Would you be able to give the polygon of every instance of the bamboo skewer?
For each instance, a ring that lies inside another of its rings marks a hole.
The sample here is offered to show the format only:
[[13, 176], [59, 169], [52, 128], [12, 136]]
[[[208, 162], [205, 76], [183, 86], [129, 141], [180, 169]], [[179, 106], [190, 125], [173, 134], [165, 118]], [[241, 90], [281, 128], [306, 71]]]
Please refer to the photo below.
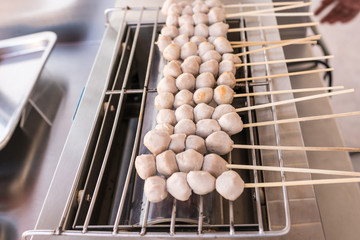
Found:
[[280, 47], [286, 46], [294, 44], [299, 43], [306, 41], [313, 40], [317, 39], [321, 37], [321, 35], [315, 35], [313, 36], [289, 40], [284, 40], [286, 41], [279, 44], [274, 45], [261, 48], [245, 52], [241, 53], [235, 54], [237, 56], [241, 56], [253, 53], [270, 49]]
[[243, 128], [254, 127], [264, 126], [278, 124], [290, 123], [297, 122], [310, 121], [315, 120], [332, 119], [330, 118], [344, 117], [358, 115], [360, 115], [360, 111], [356, 112], [354, 112], [342, 113], [334, 114], [322, 115], [306, 117], [298, 118], [285, 119], [281, 120], [271, 121], [260, 122], [248, 124], [243, 124]]
[[266, 76], [253, 77], [236, 79], [236, 82], [243, 82], [252, 80], [256, 80], [265, 79], [282, 77], [289, 76], [293, 76], [309, 74], [325, 72], [333, 71], [335, 69], [331, 68], [326, 68], [324, 69], [319, 69], [302, 71], [286, 73], [270, 75]]
[[[248, 42], [247, 44], [237, 45], [232, 45], [232, 48], [239, 48], [253, 46], [260, 45], [275, 44], [273, 43], [265, 43], [267, 42], [256, 44], [251, 43], [253, 42]], [[304, 41], [302, 42], [292, 44], [294, 45], [298, 45], [313, 44], [317, 44], [317, 41]], [[275, 41], [278, 42], [282, 42], [287, 40], [283, 40], [281, 41]]]
[[284, 17], [288, 17], [305, 16], [311, 16], [315, 15], [311, 12], [289, 12], [284, 13], [266, 13], [250, 14], [246, 16], [271, 16]]
[[337, 178], [333, 179], [329, 179], [309, 180], [294, 181], [278, 182], [258, 183], [245, 183], [244, 186], [245, 188], [266, 187], [272, 187], [293, 186], [314, 185], [326, 184], [345, 183], [353, 183], [360, 182], [360, 178]]
[[[241, 45], [242, 47], [245, 46], [249, 46], [264, 45], [273, 44], [277, 44], [294, 40], [302, 39], [304, 38], [297, 38], [295, 39], [290, 39], [275, 41], [252, 41], [254, 42], [248, 41], [230, 41], [230, 45], [231, 44], [233, 45], [232, 47], [234, 48], [234, 45]], [[317, 35], [317, 39], [313, 38], [313, 40], [319, 40], [321, 37], [321, 35]]]
[[285, 167], [265, 166], [244, 165], [236, 164], [227, 164], [227, 167], [233, 169], [257, 170], [273, 171], [284, 172], [305, 173], [325, 174], [328, 175], [355, 176], [360, 177], [360, 172], [346, 171], [333, 170], [317, 169], [301, 168]]
[[233, 32], [250, 31], [260, 30], [273, 29], [277, 29], [296, 28], [303, 27], [316, 26], [320, 24], [317, 22], [306, 22], [306, 23], [288, 24], [279, 25], [267, 26], [248, 27], [238, 28], [234, 28], [228, 29], [228, 32]]
[[316, 94], [314, 95], [297, 98], [291, 99], [275, 102], [264, 104], [246, 107], [244, 107], [236, 109], [236, 112], [240, 112], [252, 110], [269, 107], [287, 104], [294, 103], [302, 101], [310, 100], [319, 98], [331, 96], [348, 93], [353, 92], [354, 92], [354, 89], [349, 89], [345, 90], [328, 93]]
[[226, 14], [226, 18], [235, 17], [245, 16], [252, 15], [260, 13], [274, 12], [279, 11], [286, 10], [303, 7], [312, 5], [312, 2], [306, 2], [308, 3], [303, 3], [288, 5], [279, 7], [263, 9], [251, 11], [235, 13], [230, 14]]
[[360, 148], [340, 147], [313, 147], [293, 146], [279, 146], [259, 145], [243, 145], [235, 144], [234, 143], [233, 148], [244, 149], [249, 149], [268, 150], [275, 150], [294, 151], [327, 151], [354, 152], [360, 152]]
[[271, 6], [277, 6], [290, 5], [294, 5], [304, 3], [303, 1], [297, 1], [293, 2], [280, 2], [262, 3], [253, 3], [235, 4], [231, 4], [221, 6], [224, 8], [228, 8], [245, 7], [254, 7]]
[[285, 59], [279, 60], [267, 61], [259, 62], [245, 63], [235, 64], [235, 67], [251, 66], [269, 64], [287, 63], [300, 62], [304, 62], [318, 60], [330, 59], [334, 57], [335, 56], [331, 55], [329, 56], [310, 57], [304, 58]]
[[241, 97], [254, 96], [273, 95], [290, 93], [309, 92], [315, 91], [334, 90], [344, 89], [344, 86], [334, 86], [332, 87], [326, 87], [308, 88], [296, 89], [286, 90], [274, 91], [260, 92], [248, 93], [234, 94], [234, 97]]

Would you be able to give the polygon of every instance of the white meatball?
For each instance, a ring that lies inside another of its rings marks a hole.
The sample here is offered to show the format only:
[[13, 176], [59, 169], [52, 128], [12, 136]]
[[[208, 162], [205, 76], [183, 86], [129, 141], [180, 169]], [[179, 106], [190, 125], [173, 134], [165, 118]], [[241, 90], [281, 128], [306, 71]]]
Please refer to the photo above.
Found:
[[177, 133], [179, 134], [174, 134], [169, 137], [171, 137], [171, 141], [169, 146], [169, 150], [171, 150], [176, 153], [179, 153], [184, 151], [185, 149], [185, 144], [186, 134], [182, 133]]
[[171, 125], [175, 125], [176, 124], [176, 120], [174, 111], [169, 109], [160, 109], [156, 117], [156, 120], [157, 124], [161, 124], [166, 123]]
[[165, 131], [170, 135], [172, 135], [174, 132], [174, 126], [170, 125], [172, 124], [166, 123], [160, 123], [162, 124], [157, 124], [155, 127], [156, 130], [160, 130]]
[[182, 15], [188, 15], [192, 16], [194, 14], [191, 6], [185, 6], [182, 11]]
[[195, 26], [194, 31], [194, 35], [198, 36], [202, 36], [206, 38], [208, 37], [209, 33], [208, 26], [204, 24], [199, 24]]
[[179, 35], [179, 31], [177, 27], [173, 26], [166, 26], [166, 25], [161, 29], [161, 33], [162, 35], [170, 37], [172, 39]]
[[166, 0], [162, 6], [161, 11], [163, 15], [167, 15], [168, 14], [168, 10], [170, 6], [171, 5], [177, 2], [174, 0]]
[[194, 43], [192, 42], [188, 42], [184, 44], [181, 48], [181, 57], [182, 59], [186, 59], [188, 57], [193, 56], [197, 56], [197, 45]]
[[148, 200], [149, 201], [154, 203], [159, 202], [163, 200], [167, 197], [166, 182], [167, 181], [163, 178], [159, 176], [154, 176], [147, 178], [145, 181], [144, 188], [144, 192]]
[[181, 26], [185, 24], [189, 24], [194, 25], [194, 22], [192, 16], [188, 15], [181, 15], [183, 16], [179, 17], [178, 22], [179, 26]]
[[172, 40], [171, 41], [171, 37], [160, 34], [159, 35], [158, 40], [156, 44], [157, 44], [158, 47], [160, 52], [163, 52], [166, 47], [171, 44]]
[[225, 72], [232, 72], [235, 76], [236, 70], [235, 66], [233, 62], [234, 61], [229, 60], [224, 60], [220, 62], [219, 67], [219, 74], [221, 74]]
[[222, 4], [220, 0], [206, 0], [205, 3], [209, 8], [218, 7], [222, 7]]
[[204, 159], [202, 170], [208, 172], [216, 178], [222, 174], [224, 172], [228, 170], [227, 165], [228, 163], [221, 157], [217, 154], [212, 153], [205, 156]]
[[180, 90], [186, 89], [191, 91], [195, 89], [196, 80], [194, 76], [192, 74], [188, 73], [184, 73], [177, 77], [176, 82], [176, 87]]
[[198, 45], [201, 44], [201, 43], [206, 41], [206, 38], [202, 36], [194, 36], [190, 38], [190, 42], [192, 42]]
[[180, 15], [182, 11], [182, 7], [177, 4], [178, 3], [174, 3], [170, 5], [168, 11], [168, 16], [171, 15]]
[[182, 72], [181, 67], [181, 63], [179, 63], [179, 61], [172, 60], [174, 61], [172, 61], [166, 64], [163, 70], [163, 74], [166, 78], [168, 76], [175, 77], [175, 78], [179, 76]]
[[213, 74], [209, 72], [204, 72], [197, 76], [196, 81], [196, 89], [208, 87], [211, 88], [213, 88], [215, 85], [216, 84], [215, 79]]
[[[195, 13], [193, 16], [194, 23], [195, 25], [202, 24], [208, 24], [208, 18], [206, 14], [202, 13]], [[209, 30], [210, 32], [210, 29]]]
[[221, 174], [216, 180], [216, 189], [219, 194], [226, 199], [232, 201], [236, 200], [242, 193], [244, 189], [244, 182], [240, 176], [234, 171], [229, 170]]
[[166, 19], [166, 25], [169, 26], [173, 26], [177, 27], [178, 23], [178, 15], [174, 14], [170, 14], [172, 15], [168, 15]]
[[213, 89], [211, 88], [199, 88], [194, 92], [193, 97], [194, 101], [196, 104], [205, 103], [207, 104], [210, 103], [213, 98]]
[[222, 59], [225, 60], [229, 60], [233, 61], [234, 64], [241, 64], [242, 62], [239, 56], [237, 56], [234, 54], [229, 53], [225, 53], [224, 55], [223, 53]]
[[208, 14], [209, 24], [212, 24], [218, 22], [223, 22], [225, 19], [225, 13], [224, 9], [218, 7], [214, 7], [213, 9], [212, 7]]
[[181, 50], [180, 46], [174, 43], [173, 43], [171, 44], [170, 44], [165, 48], [163, 52], [163, 56], [166, 60], [170, 61], [179, 59], [180, 57], [180, 50]]
[[230, 112], [232, 113], [228, 113], [222, 116], [218, 121], [221, 127], [221, 129], [230, 135], [233, 135], [238, 133], [242, 131], [243, 129], [243, 123], [240, 116], [235, 112]]
[[[215, 36], [209, 36], [207, 40], [209, 43], [213, 44], [215, 39], [218, 37]], [[210, 34], [210, 33], [209, 32], [209, 34]]]
[[[232, 105], [228, 104], [220, 104], [222, 105], [218, 105], [215, 109], [212, 115], [212, 119], [219, 120], [221, 116], [222, 116], [228, 113], [235, 112], [236, 110]], [[196, 117], [195, 118], [196, 120]]]
[[220, 105], [221, 104], [231, 104], [233, 99], [234, 93], [233, 89], [226, 85], [219, 85], [219, 86], [215, 88], [214, 93], [214, 99], [216, 103]]
[[192, 106], [194, 106], [195, 105], [193, 101], [193, 93], [186, 89], [184, 89], [180, 91], [175, 95], [174, 106], [176, 108], [177, 108], [184, 104], [188, 104]]
[[187, 172], [195, 170], [200, 170], [202, 166], [203, 160], [203, 155], [192, 149], [189, 149], [185, 151], [177, 154], [176, 156], [176, 160], [180, 171], [183, 172]]
[[215, 190], [215, 185], [216, 179], [209, 173], [205, 171], [190, 171], [187, 176], [187, 181], [190, 187], [194, 192], [196, 194], [200, 195], [204, 195], [209, 193]]
[[175, 134], [182, 133], [186, 134], [187, 135], [194, 135], [196, 131], [196, 126], [194, 122], [192, 120], [188, 119], [182, 119], [175, 125], [174, 132]]
[[151, 152], [156, 155], [166, 150], [167, 150], [171, 140], [170, 136], [166, 131], [156, 130], [154, 129], [148, 132], [147, 132], [144, 138], [144, 144], [150, 151]]
[[163, 109], [172, 109], [174, 102], [174, 96], [172, 93], [168, 92], [161, 92], [156, 96], [154, 100], [155, 104], [155, 106], [158, 110]]
[[213, 74], [215, 76], [219, 75], [218, 74], [218, 62], [216, 60], [212, 59], [211, 60], [204, 62], [200, 65], [199, 73], [209, 72]]
[[220, 54], [216, 51], [215, 50], [211, 50], [207, 52], [201, 56], [202, 61], [204, 62], [208, 61], [212, 59], [217, 60], [215, 61], [220, 62], [222, 58]]
[[213, 119], [202, 119], [196, 123], [196, 135], [206, 138], [211, 134], [213, 133], [221, 130], [221, 128], [217, 121]]
[[176, 121], [178, 122], [182, 120], [183, 119], [189, 119], [193, 121], [194, 119], [194, 115], [193, 111], [194, 111], [193, 107], [187, 104], [184, 104], [177, 108], [175, 112]]
[[199, 72], [200, 66], [198, 62], [197, 58], [193, 58], [193, 56], [186, 58], [182, 64], [181, 63], [181, 68], [184, 73], [189, 73], [193, 75], [197, 75]]
[[193, 149], [202, 154], [206, 154], [206, 151], [205, 140], [199, 136], [194, 135], [190, 135], [188, 136], [187, 136], [185, 144], [186, 148], [186, 150], [191, 149]]
[[189, 199], [192, 193], [190, 188], [187, 182], [187, 173], [181, 172], [176, 172], [178, 173], [174, 173], [171, 177], [167, 179], [166, 183], [167, 191], [176, 199], [180, 201], [185, 201]]
[[201, 3], [199, 4], [203, 4], [205, 2], [202, 0], [196, 0], [191, 3], [191, 4], [194, 8], [195, 5]]
[[211, 117], [214, 111], [214, 108], [210, 106], [209, 105], [204, 103], [199, 103], [194, 109], [194, 115], [195, 121], [196, 123], [200, 121], [200, 120], [212, 118]]
[[191, 6], [191, 4], [187, 1], [184, 0], [184, 1], [179, 2], [178, 5], [183, 8], [187, 6]]
[[203, 3], [196, 3], [193, 7], [193, 11], [195, 14], [198, 13], [207, 13], [209, 12], [209, 8]]
[[194, 34], [194, 26], [191, 24], [186, 23], [182, 25], [179, 29], [179, 34], [184, 34], [189, 36], [193, 36]]
[[175, 78], [174, 78], [170, 76], [165, 76], [167, 77], [162, 78], [159, 82], [157, 86], [157, 91], [159, 94], [163, 92], [169, 92], [173, 94], [174, 94], [178, 92], [178, 90], [176, 86], [176, 82]]
[[220, 155], [224, 155], [232, 151], [234, 143], [231, 139], [228, 134], [222, 131], [218, 131], [211, 134], [207, 137], [205, 141], [206, 143], [206, 147], [209, 152], [216, 153]]
[[230, 87], [230, 88], [234, 88], [236, 84], [236, 80], [234, 75], [233, 72], [225, 71], [227, 72], [224, 72], [219, 76], [217, 81], [217, 85], [226, 85]]
[[209, 26], [209, 36], [218, 37], [224, 37], [226, 38], [229, 27], [229, 25], [222, 22], [218, 22]]
[[216, 47], [212, 44], [206, 41], [207, 42], [203, 42], [199, 44], [198, 49], [199, 56], [201, 56], [205, 54], [207, 52], [211, 50], [214, 50], [215, 48]]
[[233, 49], [230, 43], [226, 38], [222, 37], [218, 37], [214, 40], [214, 44], [216, 51], [217, 51], [222, 54], [226, 53], [233, 52]]
[[155, 159], [154, 155], [150, 154], [143, 154], [138, 156], [137, 156], [135, 160], [135, 167], [138, 174], [140, 178], [144, 179], [144, 180], [148, 178], [148, 177], [155, 176], [156, 174]]
[[194, 60], [200, 65], [202, 63], [201, 58], [202, 57], [196, 56], [191, 56], [186, 59], [189, 61], [194, 61]]
[[186, 43], [189, 42], [189, 38], [188, 36], [184, 34], [182, 34], [178, 35], [176, 38], [175, 37], [173, 41], [181, 47]]
[[167, 150], [156, 156], [156, 168], [159, 173], [166, 177], [167, 177], [171, 176], [174, 172], [178, 172], [179, 171], [176, 160], [175, 156], [176, 156], [174, 152], [171, 150]]

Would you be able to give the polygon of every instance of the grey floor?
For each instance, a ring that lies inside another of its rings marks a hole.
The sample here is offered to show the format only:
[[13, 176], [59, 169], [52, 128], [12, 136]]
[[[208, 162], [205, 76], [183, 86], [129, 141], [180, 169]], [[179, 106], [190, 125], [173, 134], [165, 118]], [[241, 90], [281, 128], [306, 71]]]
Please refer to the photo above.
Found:
[[[333, 108], [335, 113], [355, 111], [360, 111], [360, 44], [360, 15], [359, 15], [350, 22], [345, 24], [338, 23], [333, 25], [325, 24], [320, 24], [319, 30], [331, 54], [335, 56], [330, 62], [332, 67], [336, 69], [333, 71], [334, 85], [341, 85], [346, 87], [344, 88], [354, 88], [355, 92], [353, 93], [339, 96], [334, 96], [332, 99]], [[340, 118], [337, 120], [344, 140], [345, 146], [354, 147], [360, 147], [360, 143], [359, 139], [360, 133], [360, 116]], [[354, 168], [355, 171], [360, 171], [360, 153], [353, 153], [351, 156]], [[319, 5], [321, 1], [319, 0], [313, 0], [312, 10], [315, 10]], [[315, 16], [314, 21], [320, 21], [321, 17]]]

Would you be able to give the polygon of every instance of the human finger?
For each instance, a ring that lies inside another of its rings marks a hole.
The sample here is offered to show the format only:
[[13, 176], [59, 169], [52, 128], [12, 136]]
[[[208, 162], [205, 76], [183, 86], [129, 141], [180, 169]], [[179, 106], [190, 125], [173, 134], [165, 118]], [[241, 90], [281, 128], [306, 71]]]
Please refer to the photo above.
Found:
[[354, 10], [352, 11], [340, 21], [343, 23], [344, 23], [348, 22], [358, 15], [359, 11], [360, 10]]
[[320, 13], [333, 2], [336, 0], [324, 0], [320, 3], [322, 4], [316, 9], [315, 14], [316, 15], [318, 15]]

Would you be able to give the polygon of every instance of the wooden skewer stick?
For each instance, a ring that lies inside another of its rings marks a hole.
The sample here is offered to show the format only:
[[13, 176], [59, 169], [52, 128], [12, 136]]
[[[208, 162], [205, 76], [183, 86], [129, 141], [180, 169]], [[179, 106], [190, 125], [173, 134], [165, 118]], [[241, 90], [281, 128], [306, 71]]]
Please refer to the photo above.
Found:
[[297, 122], [310, 121], [315, 120], [332, 119], [330, 118], [344, 117], [358, 115], [360, 115], [360, 111], [358, 112], [354, 112], [342, 113], [334, 114], [322, 115], [306, 117], [298, 118], [285, 119], [273, 121], [269, 121], [253, 123], [249, 124], [243, 124], [243, 128], [254, 127], [271, 125], [278, 124], [290, 123]]
[[251, 11], [235, 13], [230, 14], [226, 14], [226, 18], [235, 17], [246, 16], [250, 15], [254, 15], [260, 13], [274, 12], [279, 11], [293, 9], [308, 6], [312, 5], [312, 2], [306, 2], [308, 3], [303, 3], [288, 5], [279, 7], [263, 9]]
[[294, 103], [302, 101], [310, 100], [319, 98], [331, 96], [348, 93], [353, 92], [354, 92], [354, 89], [348, 89], [346, 90], [338, 91], [329, 93], [315, 94], [314, 95], [297, 98], [291, 99], [275, 102], [264, 104], [256, 105], [254, 106], [244, 107], [236, 109], [236, 112], [240, 112], [252, 110], [269, 107], [287, 104]]
[[283, 94], [292, 93], [307, 92], [318, 91], [331, 90], [335, 90], [344, 89], [344, 86], [335, 86], [331, 87], [326, 87], [310, 88], [294, 89], [288, 90], [272, 91], [262, 92], [246, 93], [238, 94], [234, 94], [234, 97], [238, 97], [257, 96], [272, 95]]
[[287, 63], [300, 62], [304, 62], [318, 60], [330, 59], [334, 57], [335, 56], [332, 55], [328, 56], [311, 57], [303, 58], [285, 59], [279, 60], [267, 61], [259, 62], [243, 63], [239, 64], [235, 64], [235, 67], [251, 66], [269, 64]]
[[228, 32], [234, 32], [251, 31], [259, 30], [274, 29], [279, 29], [296, 28], [303, 27], [316, 26], [320, 24], [317, 22], [306, 22], [306, 23], [288, 24], [279, 25], [267, 26], [248, 27], [238, 28], [234, 28], [228, 29]]
[[[264, 45], [273, 44], [277, 44], [287, 42], [293, 40], [298, 40], [299, 38], [295, 38], [297, 39], [290, 39], [275, 41], [230, 41], [230, 44], [234, 45], [249, 46]], [[318, 37], [315, 39], [314, 37], [313, 40], [318, 40], [321, 38], [321, 35], [315, 35]], [[303, 40], [303, 38], [301, 38], [299, 39]], [[232, 47], [234, 47], [233, 45]]]
[[286, 46], [294, 44], [299, 43], [306, 41], [309, 41], [317, 39], [321, 37], [321, 35], [315, 35], [313, 36], [289, 40], [284, 40], [286, 41], [279, 44], [274, 45], [261, 48], [245, 52], [241, 53], [234, 54], [237, 56], [241, 56], [249, 54], [266, 50], [274, 48]]
[[303, 1], [297, 1], [293, 2], [279, 2], [261, 3], [253, 3], [235, 4], [231, 4], [221, 6], [224, 8], [228, 8], [245, 7], [253, 7], [270, 6], [277, 6], [290, 5], [294, 5], [304, 3]]
[[293, 76], [309, 74], [333, 71], [334, 69], [332, 68], [327, 68], [323, 69], [319, 69], [302, 71], [294, 72], [287, 73], [277, 74], [266, 76], [253, 77], [236, 79], [236, 82], [243, 82], [253, 80], [265, 79], [282, 77], [287, 76]]
[[[249, 42], [245, 44], [232, 45], [232, 48], [239, 48], [252, 46], [263, 45], [273, 44], [283, 42], [287, 40], [283, 40], [281, 41], [272, 41], [275, 43], [266, 42], [262, 42], [255, 44], [251, 42]], [[316, 41], [305, 41], [301, 42], [292, 44], [295, 45], [300, 45], [311, 44], [315, 44], [318, 42]]]
[[326, 184], [347, 183], [351, 183], [360, 182], [360, 178], [337, 178], [333, 179], [329, 179], [309, 180], [294, 181], [278, 182], [258, 183], [245, 183], [244, 187], [246, 188], [265, 187], [272, 187], [293, 186], [314, 185]]
[[271, 16], [284, 17], [288, 17], [305, 16], [311, 16], [315, 15], [311, 12], [293, 12], [289, 13], [285, 12], [287, 13], [260, 13], [250, 14], [246, 16]]
[[330, 175], [355, 176], [360, 177], [360, 172], [346, 171], [331, 170], [319, 169], [299, 168], [287, 167], [264, 166], [245, 165], [235, 164], [227, 164], [227, 167], [233, 169], [257, 170], [273, 171], [284, 172], [307, 173], [323, 174]]
[[250, 149], [269, 150], [275, 150], [294, 151], [339, 151], [344, 152], [342, 151], [351, 152], [360, 152], [360, 148], [340, 147], [313, 147], [293, 146], [279, 146], [259, 145], [243, 145], [235, 144], [234, 143], [233, 148], [244, 149]]

